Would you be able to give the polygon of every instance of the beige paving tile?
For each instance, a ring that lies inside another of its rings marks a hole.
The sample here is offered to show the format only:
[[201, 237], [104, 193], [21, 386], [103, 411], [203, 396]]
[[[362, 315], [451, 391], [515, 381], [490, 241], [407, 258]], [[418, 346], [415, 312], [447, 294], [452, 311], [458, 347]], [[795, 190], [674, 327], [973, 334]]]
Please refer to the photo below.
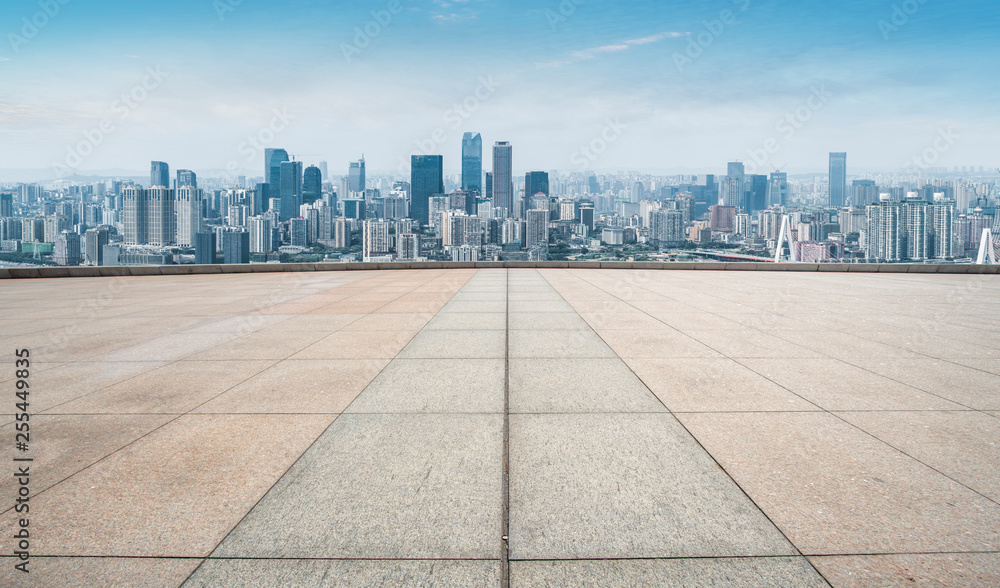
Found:
[[610, 588], [644, 586], [682, 586], [686, 588], [708, 588], [732, 586], [787, 588], [792, 586], [804, 588], [828, 586], [804, 558], [780, 557], [763, 558], [735, 558], [590, 560], [511, 562], [511, 587], [530, 587], [600, 586]]
[[328, 334], [339, 330], [351, 324], [357, 320], [368, 315], [362, 314], [308, 314], [310, 315], [293, 316], [287, 320], [281, 323], [281, 329], [288, 332], [315, 331], [325, 332]]
[[836, 588], [864, 588], [876, 586], [965, 587], [1000, 586], [1000, 553], [982, 553], [978, 554], [920, 554], [853, 556], [827, 556], [809, 558], [814, 565]]
[[[334, 417], [319, 415], [186, 415], [117, 453], [32, 499], [32, 510], [46, 514], [31, 521], [35, 537], [33, 555], [173, 557], [205, 557], [330, 423]], [[9, 511], [0, 516], [2, 528], [11, 528], [16, 513]]]
[[[173, 417], [152, 415], [121, 416], [103, 415], [68, 415], [64, 416], [32, 415], [29, 422], [31, 440], [31, 451], [23, 455], [11, 454], [15, 457], [31, 457], [34, 462], [14, 464], [20, 466], [30, 465], [32, 492], [38, 493], [72, 475], [168, 422]], [[13, 476], [3, 476], [0, 480], [0, 495], [4, 498], [1, 505], [3, 510], [13, 507], [19, 484]], [[14, 423], [0, 427], [4, 438], [14, 439]]]
[[416, 335], [399, 355], [400, 358], [503, 358], [505, 354], [505, 332], [496, 330], [457, 330], [453, 331], [435, 330], [427, 330]]
[[678, 412], [780, 411], [819, 411], [818, 407], [728, 358], [700, 358], [668, 359], [626, 358], [625, 362], [662, 401], [671, 411]]
[[342, 330], [332, 334], [312, 345], [293, 355], [290, 359], [392, 359], [404, 348], [418, 331], [346, 331]]
[[161, 336], [107, 353], [95, 356], [91, 359], [98, 361], [174, 361], [195, 355], [237, 338], [236, 333], [179, 333]]
[[53, 414], [136, 414], [140, 413], [183, 414], [261, 372], [276, 362], [270, 361], [180, 361], [144, 373], [131, 379], [110, 386], [49, 410]]
[[351, 413], [503, 413], [505, 367], [503, 358], [489, 359], [402, 359], [398, 358], [389, 363], [350, 406], [346, 412]]
[[163, 366], [166, 362], [80, 362], [63, 365], [55, 369], [43, 371], [33, 371], [31, 378], [32, 393], [31, 398], [31, 412], [41, 412], [64, 403]]
[[198, 408], [197, 413], [339, 413], [347, 407], [388, 363], [388, 359], [376, 359], [362, 360], [286, 360], [262, 372]]
[[965, 407], [942, 398], [886, 378], [838, 360], [837, 359], [747, 359], [742, 361], [745, 365], [771, 380], [827, 410], [957, 410]]
[[681, 330], [694, 339], [728, 357], [737, 358], [816, 358], [823, 357], [820, 353], [797, 344], [788, 342], [761, 331], [757, 331], [746, 329], [729, 329], [725, 330]]
[[999, 506], [827, 413], [751, 413], [747, 414], [678, 414], [678, 418], [805, 555], [963, 551], [996, 551], [1000, 547]]
[[133, 586], [140, 585], [150, 588], [174, 588], [181, 585], [202, 560], [198, 558], [182, 559], [87, 558], [73, 557], [33, 558], [29, 564], [30, 574], [14, 571], [14, 563], [10, 557], [0, 557], [0, 585], [11, 587], [24, 587], [45, 586], [49, 588], [90, 588], [100, 586]]
[[955, 412], [840, 412], [838, 416], [928, 465], [1000, 503], [1000, 420], [982, 413], [969, 411]]
[[973, 360], [968, 366], [929, 358], [913, 360], [872, 357], [862, 360], [857, 360], [856, 364], [884, 376], [977, 410], [992, 409], [1000, 410], [1000, 374], [991, 372], [986, 364], [979, 364]]
[[380, 330], [397, 331], [417, 331], [421, 329], [434, 317], [434, 313], [393, 313], [387, 314], [379, 313], [364, 316], [344, 327], [342, 331], [376, 331]]
[[194, 360], [279, 360], [287, 358], [325, 338], [330, 333], [319, 331], [288, 331], [279, 325], [259, 331], [243, 335], [238, 338], [211, 347], [187, 358]]
[[618, 330], [613, 329], [607, 330], [601, 329], [596, 332], [620, 357], [651, 358], [660, 358], [721, 357], [721, 354], [693, 338], [672, 329], [666, 327], [659, 329], [652, 330], [640, 329]]
[[364, 560], [228, 559], [208, 559], [186, 585], [193, 588], [222, 586], [239, 587], [268, 586], [336, 586], [348, 588], [365, 588], [373, 586], [410, 586], [433, 587], [459, 586], [473, 588], [489, 588], [500, 586], [500, 560]]

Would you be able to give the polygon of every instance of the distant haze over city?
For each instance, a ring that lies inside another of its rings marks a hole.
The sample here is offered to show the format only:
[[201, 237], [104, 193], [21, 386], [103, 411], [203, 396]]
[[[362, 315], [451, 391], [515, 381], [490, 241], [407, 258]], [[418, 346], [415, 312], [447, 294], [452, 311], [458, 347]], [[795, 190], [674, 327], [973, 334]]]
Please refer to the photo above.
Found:
[[511, 141], [514, 170], [636, 170], [653, 173], [719, 174], [727, 161], [744, 161], [757, 172], [826, 173], [829, 152], [849, 152], [848, 173], [971, 166], [996, 171], [999, 118], [995, 105], [1000, 83], [995, 71], [997, 12], [993, 3], [935, 1], [802, 3], [749, 0], [684, 3], [671, 1], [618, 3], [599, 0], [507, 1], [388, 0], [379, 2], [184, 0], [167, 3], [8, 1], [0, 18], [0, 78], [0, 181], [42, 181], [61, 168], [64, 175], [144, 175], [152, 159], [214, 175], [224, 170], [251, 176], [261, 176], [263, 147], [281, 147], [307, 164], [326, 160], [336, 176], [364, 152], [371, 173], [407, 174], [411, 154], [443, 154], [446, 174], [460, 171], [462, 132], [481, 132], [485, 142]]

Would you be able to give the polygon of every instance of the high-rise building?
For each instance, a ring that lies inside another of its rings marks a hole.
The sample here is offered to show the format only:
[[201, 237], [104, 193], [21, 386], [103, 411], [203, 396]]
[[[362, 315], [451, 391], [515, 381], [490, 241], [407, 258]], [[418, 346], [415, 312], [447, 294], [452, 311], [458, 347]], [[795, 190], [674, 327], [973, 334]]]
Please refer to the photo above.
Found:
[[723, 179], [719, 200], [718, 204], [726, 207], [741, 208], [745, 205], [745, 170], [743, 162], [730, 162], [728, 165], [728, 173]]
[[[533, 198], [538, 194], [544, 194], [547, 199], [550, 195], [549, 176], [548, 172], [534, 171], [526, 173], [525, 180], [524, 200], [528, 201]], [[525, 204], [525, 209], [530, 208]]]
[[215, 264], [217, 247], [215, 232], [200, 232], [195, 235], [195, 264], [203, 265], [210, 264]]
[[878, 187], [874, 180], [854, 180], [852, 183], [851, 206], [858, 208], [865, 208], [869, 205], [878, 203]]
[[5, 193], [0, 195], [0, 217], [13, 217], [13, 194]]
[[279, 219], [285, 221], [297, 216], [299, 208], [302, 202], [303, 184], [303, 164], [299, 161], [287, 161], [280, 164], [280, 188], [279, 197], [281, 202], [279, 214]]
[[351, 162], [349, 168], [349, 187], [348, 185], [349, 192], [357, 194], [363, 194], [366, 189], [365, 166], [365, 160], [363, 155], [360, 160], [356, 162]]
[[485, 175], [483, 195], [483, 198], [490, 201], [492, 207], [493, 195], [493, 172], [486, 172]]
[[322, 172], [320, 168], [315, 166], [308, 166], [304, 172], [302, 194], [302, 204], [310, 204], [318, 200], [322, 197]]
[[899, 261], [902, 257], [904, 248], [903, 238], [904, 232], [900, 230], [901, 206], [899, 202], [886, 199], [877, 204], [867, 206], [867, 220], [865, 236], [865, 251], [867, 260]]
[[932, 250], [930, 244], [933, 225], [928, 222], [929, 203], [923, 200], [909, 199], [902, 204], [900, 218], [900, 230], [905, 233], [903, 237], [904, 248], [901, 258], [911, 260], [924, 260], [931, 256]]
[[71, 224], [66, 216], [60, 215], [50, 215], [43, 218], [43, 242], [50, 243], [54, 243], [62, 232], [71, 228]]
[[543, 246], [547, 247], [549, 240], [548, 227], [550, 212], [547, 208], [545, 209], [531, 209], [526, 212], [524, 247], [529, 250], [534, 247]]
[[482, 163], [482, 139], [480, 133], [465, 133], [463, 137], [462, 146], [462, 189], [471, 194], [475, 193], [482, 194], [482, 178], [483, 174]]
[[847, 197], [847, 178], [846, 167], [847, 153], [841, 152], [837, 152], [829, 154], [829, 198], [828, 203], [830, 207], [839, 208], [845, 206]]
[[157, 187], [170, 188], [170, 180], [169, 167], [167, 163], [158, 161], [151, 161], [150, 187]]
[[84, 260], [87, 265], [92, 266], [103, 266], [103, 247], [109, 244], [109, 231], [104, 228], [94, 228], [86, 231], [84, 239]]
[[176, 222], [176, 232], [175, 243], [182, 247], [195, 247], [195, 236], [202, 232], [203, 222], [203, 191], [193, 186], [186, 186], [177, 190], [174, 203]]
[[784, 207], [787, 203], [788, 188], [787, 179], [787, 173], [783, 172], [775, 172], [770, 175], [768, 184], [767, 201], [767, 207]]
[[508, 142], [496, 142], [493, 148], [493, 175], [492, 196], [494, 207], [502, 210], [501, 217], [511, 217], [515, 214], [514, 201], [514, 191], [512, 171], [512, 145]]
[[147, 193], [147, 244], [157, 246], [166, 246], [175, 244], [176, 230], [176, 221], [174, 201], [176, 196], [174, 190], [164, 187], [157, 186], [149, 189]]
[[954, 233], [955, 209], [955, 201], [940, 200], [930, 206], [931, 228], [933, 234], [932, 257], [936, 259], [947, 259], [955, 257], [955, 237]]
[[250, 262], [249, 233], [242, 231], [238, 232], [234, 231], [227, 231], [223, 233], [223, 241], [222, 245], [225, 264], [246, 264]]
[[129, 186], [122, 189], [122, 197], [123, 201], [121, 219], [123, 226], [123, 234], [124, 243], [128, 245], [148, 244], [148, 190], [137, 186]]
[[329, 177], [328, 168], [328, 162], [322, 161], [317, 165], [321, 172], [321, 181], [324, 182], [328, 181]]
[[277, 250], [273, 238], [273, 224], [270, 217], [262, 216], [251, 218], [249, 222], [250, 248], [251, 253], [269, 253]]
[[685, 228], [684, 212], [680, 210], [676, 210], [661, 208], [651, 214], [650, 238], [661, 246], [671, 246], [682, 245], [686, 241]]
[[410, 213], [413, 218], [425, 226], [430, 224], [430, 213], [429, 202], [431, 197], [444, 193], [443, 170], [443, 155], [412, 155], [411, 160], [411, 196]]
[[192, 170], [181, 170], [177, 170], [176, 175], [176, 182], [175, 189], [179, 190], [185, 187], [190, 187], [197, 188], [197, 176]]
[[769, 184], [767, 175], [751, 175], [750, 178], [745, 208], [747, 213], [752, 215], [761, 210], [768, 208], [768, 190]]
[[280, 198], [280, 188], [281, 164], [290, 160], [287, 151], [282, 149], [265, 148], [265, 177], [263, 186], [259, 185], [257, 190], [261, 192], [259, 196], [262, 202], [267, 203], [271, 198]]
[[306, 219], [300, 217], [290, 219], [289, 224], [290, 244], [293, 246], [302, 247], [304, 248], [308, 246], [308, 224]]
[[390, 255], [392, 250], [392, 239], [390, 233], [393, 223], [385, 221], [364, 221], [363, 226], [363, 260], [368, 261], [373, 257], [380, 257]]
[[76, 266], [80, 264], [81, 260], [81, 248], [80, 235], [69, 231], [63, 231], [55, 240], [53, 254], [53, 259], [57, 265], [64, 266]]

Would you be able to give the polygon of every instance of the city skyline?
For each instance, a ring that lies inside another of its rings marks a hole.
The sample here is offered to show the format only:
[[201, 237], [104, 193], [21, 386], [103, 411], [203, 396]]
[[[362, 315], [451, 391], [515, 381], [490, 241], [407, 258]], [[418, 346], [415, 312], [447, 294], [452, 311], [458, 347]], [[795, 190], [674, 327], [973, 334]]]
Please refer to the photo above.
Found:
[[461, 168], [461, 134], [475, 128], [487, 141], [511, 140], [528, 169], [591, 170], [635, 169], [701, 173], [715, 169], [714, 161], [762, 161], [760, 173], [773, 165], [795, 173], [823, 171], [828, 152], [851, 152], [854, 170], [901, 169], [936, 146], [942, 133], [954, 140], [932, 152], [933, 166], [997, 166], [994, 142], [999, 119], [991, 103], [999, 82], [989, 74], [997, 18], [986, 2], [912, 3], [914, 7], [851, 2], [805, 8], [785, 2], [728, 1], [703, 4], [639, 2], [626, 7], [598, 1], [541, 4], [522, 2], [302, 2], [285, 10], [255, 2], [184, 2], [162, 7], [96, 1], [85, 8], [59, 3], [41, 27], [23, 30], [41, 8], [37, 3], [19, 2], [0, 18], [8, 43], [0, 48], [0, 71], [11, 83], [0, 95], [0, 169], [49, 171], [56, 162], [77, 170], [141, 169], [154, 157], [196, 170], [225, 170], [233, 161], [241, 173], [258, 169], [260, 153], [242, 148], [252, 136], [266, 149], [280, 145], [313, 161], [343, 162], [366, 152], [375, 170], [397, 170], [414, 154], [443, 154], [447, 173]]

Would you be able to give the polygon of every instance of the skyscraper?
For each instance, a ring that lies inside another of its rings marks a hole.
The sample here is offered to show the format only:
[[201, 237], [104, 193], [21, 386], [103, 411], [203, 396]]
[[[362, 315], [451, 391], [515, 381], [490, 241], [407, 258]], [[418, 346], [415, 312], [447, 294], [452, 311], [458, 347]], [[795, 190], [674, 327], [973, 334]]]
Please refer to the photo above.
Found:
[[274, 198], [279, 198], [280, 192], [280, 172], [282, 163], [289, 161], [287, 151], [283, 149], [275, 149], [267, 148], [265, 151], [265, 175], [264, 186], [258, 186], [258, 192], [264, 192], [259, 195], [261, 202], [265, 203]]
[[152, 188], [148, 191], [147, 206], [147, 226], [148, 244], [156, 246], [174, 245], [176, 236], [175, 191], [165, 187], [158, 186]]
[[217, 246], [215, 232], [205, 232], [196, 234], [195, 239], [195, 264], [214, 264], [216, 260], [216, 254]]
[[786, 205], [787, 195], [787, 173], [781, 172], [775, 172], [770, 175], [768, 184], [767, 199], [767, 207], [779, 207]]
[[443, 172], [443, 155], [412, 155], [411, 160], [411, 199], [410, 210], [411, 216], [425, 226], [430, 224], [429, 213], [429, 201], [430, 197], [444, 193]]
[[482, 195], [482, 177], [483, 173], [482, 164], [482, 139], [480, 133], [465, 133], [463, 137], [462, 146], [462, 189], [468, 193], [477, 192]]
[[745, 204], [745, 170], [743, 162], [729, 162], [727, 176], [723, 177], [722, 188], [719, 197], [719, 204], [727, 207], [742, 208]]
[[13, 217], [13, 194], [0, 194], [0, 217]]
[[303, 187], [302, 183], [303, 173], [303, 164], [299, 161], [285, 161], [280, 164], [280, 187], [279, 196], [281, 203], [281, 209], [279, 213], [279, 219], [285, 221], [298, 216], [299, 207], [302, 203]]
[[130, 245], [145, 244], [148, 240], [147, 219], [148, 193], [146, 189], [136, 186], [129, 186], [122, 189], [122, 196], [123, 202], [121, 219], [124, 230], [124, 243]]
[[203, 191], [190, 185], [177, 189], [175, 202], [174, 202], [176, 222], [176, 244], [183, 247], [192, 247], [196, 245], [195, 239], [198, 234], [202, 232], [203, 220], [202, 211]]
[[248, 232], [240, 232], [228, 231], [223, 233], [223, 242], [222, 244], [225, 264], [246, 264], [250, 262], [250, 241]]
[[169, 167], [167, 163], [158, 161], [152, 161], [151, 164], [150, 187], [157, 187], [170, 188], [170, 180]]
[[510, 143], [505, 141], [495, 143], [493, 150], [493, 181], [492, 192], [494, 207], [504, 210], [503, 217], [511, 217], [514, 212], [514, 195], [512, 171], [512, 147]]
[[847, 182], [846, 167], [847, 153], [841, 152], [831, 152], [829, 158], [829, 206], [839, 208], [845, 206], [847, 194]]
[[493, 172], [486, 172], [485, 175], [484, 188], [483, 195], [484, 199], [489, 200], [492, 204], [493, 194]]
[[[359, 161], [350, 163], [349, 172], [349, 183], [348, 187], [350, 193], [364, 193], [366, 188], [365, 169], [365, 160], [363, 155]], [[348, 197], [348, 195], [344, 195], [341, 197]]]
[[309, 166], [304, 170], [303, 189], [303, 204], [311, 204], [322, 197], [322, 172], [321, 168], [314, 166]]
[[546, 172], [534, 171], [526, 173], [525, 182], [525, 187], [524, 198], [529, 199], [540, 193], [550, 197], [549, 174]]
[[179, 190], [185, 187], [192, 187], [197, 188], [197, 176], [192, 170], [181, 170], [177, 170], [176, 175], [176, 184], [175, 189]]
[[768, 182], [768, 177], [765, 175], [751, 175], [747, 201], [745, 208], [748, 214], [753, 214], [759, 211], [767, 208]]

